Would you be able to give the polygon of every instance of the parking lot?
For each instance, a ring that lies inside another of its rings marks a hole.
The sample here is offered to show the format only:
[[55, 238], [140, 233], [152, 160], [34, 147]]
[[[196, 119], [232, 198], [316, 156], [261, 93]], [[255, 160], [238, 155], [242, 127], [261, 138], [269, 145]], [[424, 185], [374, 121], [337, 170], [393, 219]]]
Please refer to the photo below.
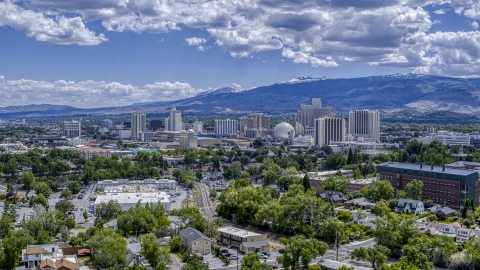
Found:
[[[91, 201], [90, 198], [91, 197], [96, 195], [95, 190], [95, 183], [91, 183], [82, 194], [81, 192], [76, 198], [72, 200], [72, 202], [77, 210], [73, 212], [75, 217], [76, 222], [85, 222], [85, 220], [83, 216], [83, 212], [86, 210], [90, 215], [89, 216], [89, 222], [84, 224], [80, 224], [80, 225], [89, 227], [94, 225], [93, 207], [89, 207], [89, 205], [93, 205], [95, 201]], [[80, 194], [84, 195], [80, 197]]]
[[[212, 254], [207, 254], [209, 255], [203, 255], [204, 259], [204, 261], [207, 261], [210, 269], [220, 269], [225, 268], [225, 264], [218, 258], [216, 257]], [[220, 248], [223, 250], [225, 249], [229, 251], [227, 253], [232, 254], [228, 257], [237, 256], [238, 256], [238, 259], [236, 259], [230, 260], [230, 266], [236, 266], [238, 261], [239, 268], [240, 266], [241, 268], [241, 261], [245, 255], [240, 250], [239, 252], [236, 248], [231, 248], [229, 249], [225, 247]], [[270, 256], [269, 257], [265, 259], [261, 259], [261, 262], [265, 262], [269, 264], [270, 265], [275, 264], [273, 265], [278, 265], [276, 259], [277, 261], [277, 257], [281, 255], [280, 253], [276, 252], [271, 252]]]

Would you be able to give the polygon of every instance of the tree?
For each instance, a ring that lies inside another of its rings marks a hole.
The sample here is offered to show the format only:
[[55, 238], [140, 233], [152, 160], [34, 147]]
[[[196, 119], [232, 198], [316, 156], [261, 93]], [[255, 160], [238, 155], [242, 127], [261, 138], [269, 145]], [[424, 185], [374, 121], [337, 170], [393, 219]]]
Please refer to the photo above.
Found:
[[342, 193], [346, 192], [348, 185], [350, 185], [350, 181], [347, 177], [341, 176], [332, 176], [332, 175], [327, 177], [323, 182], [322, 180], [322, 187], [323, 191], [335, 191], [342, 192]]
[[427, 256], [419, 251], [415, 246], [409, 245], [405, 245], [402, 251], [404, 256], [403, 256], [399, 259], [406, 264], [414, 265], [423, 270], [433, 270], [434, 268], [433, 263], [429, 260]]
[[131, 208], [127, 211], [121, 214], [117, 219], [118, 228], [126, 234], [133, 232], [137, 237], [139, 232], [143, 232], [147, 233], [149, 232], [153, 232], [157, 225], [154, 215], [145, 208], [141, 206], [140, 201], [135, 205], [137, 206]]
[[363, 178], [362, 177], [362, 175], [360, 170], [358, 167], [354, 170], [353, 175], [353, 177], [355, 180]]
[[258, 254], [251, 252], [244, 256], [242, 260], [242, 265], [241, 270], [267, 270], [271, 269], [267, 263], [264, 263], [260, 262], [260, 258]]
[[65, 199], [57, 202], [55, 206], [55, 209], [61, 211], [63, 213], [70, 212], [68, 211], [73, 211], [75, 207], [73, 203]]
[[310, 179], [309, 178], [308, 173], [305, 173], [305, 174], [303, 178], [303, 185], [306, 192], [308, 190], [311, 189]]
[[44, 182], [36, 182], [34, 188], [35, 191], [37, 195], [41, 194], [45, 197], [43, 198], [47, 198], [51, 195], [52, 191], [50, 187]]
[[35, 196], [35, 199], [36, 203], [41, 205], [45, 207], [48, 207], [48, 201], [43, 194], [39, 194]]
[[376, 215], [377, 216], [381, 217], [385, 216], [389, 213], [391, 213], [391, 210], [388, 204], [384, 201], [378, 201], [371, 209], [372, 213]]
[[2, 247], [0, 255], [0, 269], [12, 269], [16, 267], [22, 251], [28, 244], [35, 244], [34, 238], [25, 230], [23, 229], [18, 231], [11, 231], [5, 238], [2, 242]]
[[30, 191], [31, 188], [35, 181], [35, 177], [32, 172], [28, 171], [27, 172], [23, 172], [20, 178], [21, 182], [24, 184], [24, 189], [28, 191]]
[[374, 247], [365, 248], [363, 247], [357, 248], [351, 252], [351, 258], [353, 259], [367, 261], [372, 264], [372, 268], [377, 269], [384, 263], [385, 263], [387, 259], [387, 255], [391, 252], [390, 251], [389, 249], [383, 246], [379, 245], [375, 245]]
[[3, 239], [5, 238], [10, 231], [13, 231], [14, 227], [14, 220], [8, 215], [2, 215], [1, 219], [0, 220], [0, 238]]
[[337, 170], [341, 168], [346, 165], [347, 161], [341, 154], [336, 153], [327, 157], [325, 160], [325, 165], [326, 169], [333, 170]]
[[75, 228], [76, 224], [75, 219], [73, 218], [69, 218], [65, 220], [65, 224], [68, 229], [72, 229]]
[[173, 236], [170, 243], [170, 251], [173, 252], [178, 252], [182, 246], [182, 242], [180, 237], [176, 235], [177, 236]]
[[60, 197], [63, 198], [68, 198], [72, 196], [72, 191], [67, 189], [65, 191], [64, 189], [61, 193]]
[[126, 262], [127, 247], [125, 239], [119, 234], [114, 231], [110, 228], [102, 228], [96, 230], [94, 235], [87, 241], [87, 245], [91, 248], [94, 255], [94, 260], [95, 264], [102, 268], [111, 268], [109, 267], [117, 268], [123, 266]]
[[69, 181], [68, 184], [68, 189], [74, 194], [78, 194], [79, 191], [80, 193], [81, 188], [81, 184], [80, 186], [79, 182], [75, 181]]
[[375, 201], [377, 201], [382, 198], [392, 198], [394, 195], [394, 189], [390, 182], [387, 180], [377, 180], [366, 186], [361, 189], [360, 191], [362, 194], [364, 196]]
[[451, 260], [451, 255], [457, 251], [457, 246], [453, 238], [443, 235], [432, 235], [422, 234], [408, 240], [408, 246], [411, 246], [415, 248], [421, 253], [427, 256], [428, 260], [438, 267], [446, 267]]
[[424, 185], [423, 182], [415, 179], [413, 179], [413, 180], [406, 184], [405, 186], [405, 190], [407, 198], [415, 200], [421, 200], [423, 185]]
[[88, 219], [88, 215], [86, 210], [84, 210], [83, 215], [84, 219], [87, 220]]
[[98, 205], [96, 209], [96, 212], [97, 218], [103, 219], [106, 222], [110, 221], [118, 217], [122, 212], [123, 211], [121, 206], [117, 201], [111, 200], [107, 203], [103, 202]]
[[157, 267], [161, 266], [166, 268], [166, 266], [172, 264], [172, 260], [168, 251], [160, 246], [157, 242], [156, 236], [151, 233], [150, 234], [146, 234], [142, 237], [141, 250], [141, 255], [145, 257], [145, 258], [149, 263], [153, 269], [158, 269]]
[[352, 164], [353, 157], [353, 153], [352, 148], [349, 148], [347, 160], [347, 164], [349, 165]]
[[476, 237], [466, 242], [465, 243], [465, 258], [467, 262], [468, 262], [477, 269], [480, 265], [480, 238]]
[[328, 248], [328, 245], [313, 238], [308, 240], [302, 235], [298, 235], [288, 239], [283, 237], [279, 239], [281, 243], [285, 245], [285, 253], [278, 257], [277, 261], [282, 264], [284, 268], [292, 270], [299, 269], [299, 260], [304, 267], [308, 267], [308, 265], [311, 261], [314, 258], [321, 255], [324, 255]]
[[157, 219], [157, 231], [161, 233], [164, 233], [171, 224], [171, 221], [165, 216], [159, 216]]
[[257, 139], [254, 140], [253, 144], [254, 148], [259, 148], [264, 146], [263, 142], [262, 140], [257, 138]]

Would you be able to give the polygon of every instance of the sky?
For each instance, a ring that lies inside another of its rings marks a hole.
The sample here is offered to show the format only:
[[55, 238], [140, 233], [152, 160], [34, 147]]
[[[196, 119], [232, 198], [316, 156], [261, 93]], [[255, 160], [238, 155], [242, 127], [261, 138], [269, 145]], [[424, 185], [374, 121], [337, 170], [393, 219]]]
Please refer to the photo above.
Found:
[[301, 76], [343, 78], [413, 72], [453, 76], [480, 76], [480, 2], [476, 0], [213, 0], [28, 0], [24, 1], [0, 0], [0, 103], [0, 107], [33, 104], [61, 104], [84, 108], [128, 105], [133, 103], [172, 100], [194, 96], [198, 93], [220, 87], [231, 87], [238, 91], [271, 84]]

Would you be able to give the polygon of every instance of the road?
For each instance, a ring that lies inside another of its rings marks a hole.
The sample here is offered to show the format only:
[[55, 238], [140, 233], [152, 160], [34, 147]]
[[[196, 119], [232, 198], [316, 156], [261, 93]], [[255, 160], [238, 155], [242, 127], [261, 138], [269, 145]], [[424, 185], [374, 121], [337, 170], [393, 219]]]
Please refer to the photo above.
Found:
[[209, 198], [209, 192], [205, 184], [201, 183], [194, 183], [197, 188], [201, 193], [198, 204], [198, 207], [202, 213], [202, 215], [206, 218], [210, 220], [214, 219], [216, 216], [216, 212], [212, 209]]

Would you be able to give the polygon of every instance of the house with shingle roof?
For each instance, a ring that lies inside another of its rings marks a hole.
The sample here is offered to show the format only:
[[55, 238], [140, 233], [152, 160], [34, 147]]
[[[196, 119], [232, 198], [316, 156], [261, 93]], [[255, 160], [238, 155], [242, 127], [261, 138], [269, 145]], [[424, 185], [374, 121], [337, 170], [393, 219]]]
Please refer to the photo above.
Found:
[[203, 255], [211, 253], [212, 240], [199, 231], [190, 227], [188, 227], [180, 231], [180, 235], [182, 242], [183, 246], [187, 252], [194, 253], [199, 253]]
[[79, 265], [66, 259], [62, 258], [60, 259], [46, 259], [41, 261], [40, 266], [40, 270], [77, 270], [79, 269]]
[[472, 238], [476, 235], [474, 230], [462, 227], [459, 223], [455, 222], [450, 224], [442, 224], [431, 222], [424, 222], [419, 224], [420, 230], [423, 232], [428, 232], [433, 235], [443, 235], [454, 238], [456, 243], [462, 243]]
[[375, 206], [375, 203], [371, 200], [367, 198], [363, 197], [359, 197], [361, 198], [356, 198], [351, 200], [345, 201], [344, 206], [351, 209], [354, 208], [358, 208], [364, 210], [370, 209], [371, 207]]
[[446, 206], [436, 205], [432, 207], [427, 209], [427, 211], [429, 211], [434, 214], [438, 217], [440, 218], [443, 217], [450, 217], [454, 215], [458, 211], [448, 207]]
[[422, 202], [418, 200], [415, 200], [401, 198], [397, 200], [395, 207], [395, 212], [401, 212], [409, 214], [415, 214], [415, 215], [419, 214], [423, 214], [425, 210]]
[[337, 204], [343, 204], [347, 199], [343, 194], [342, 192], [332, 191], [325, 191], [319, 195], [324, 200], [328, 200], [326, 199], [331, 198], [334, 203]]
[[59, 245], [53, 244], [46, 244], [44, 245], [29, 245], [26, 249], [22, 250], [22, 261], [28, 268], [33, 266], [35, 267], [39, 267], [42, 260], [48, 257], [51, 258], [62, 258], [63, 254], [60, 249]]

